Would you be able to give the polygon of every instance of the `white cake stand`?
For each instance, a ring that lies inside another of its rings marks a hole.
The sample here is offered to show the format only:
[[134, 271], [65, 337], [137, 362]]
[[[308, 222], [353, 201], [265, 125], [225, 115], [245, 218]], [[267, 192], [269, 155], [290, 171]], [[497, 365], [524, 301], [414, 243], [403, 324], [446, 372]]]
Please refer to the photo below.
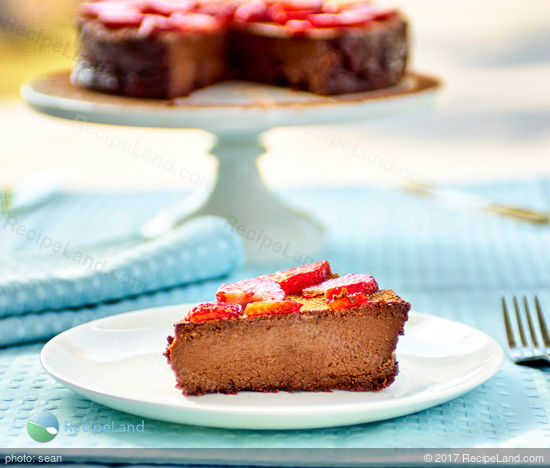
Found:
[[65, 71], [32, 80], [22, 86], [22, 96], [36, 110], [54, 116], [86, 122], [132, 126], [172, 128], [199, 128], [213, 133], [218, 139], [211, 152], [219, 159], [217, 178], [209, 190], [202, 190], [185, 199], [181, 204], [166, 209], [144, 227], [144, 236], [153, 237], [192, 217], [208, 214], [226, 217], [244, 239], [249, 261], [279, 261], [287, 259], [299, 262], [315, 256], [323, 245], [323, 228], [306, 214], [297, 212], [285, 206], [265, 186], [257, 170], [256, 159], [265, 151], [258, 139], [261, 133], [273, 127], [335, 123], [350, 121], [360, 121], [409, 110], [432, 101], [434, 92], [440, 84], [437, 79], [419, 73], [411, 73], [397, 86], [386, 90], [329, 97], [258, 84], [241, 82], [226, 82], [194, 92], [191, 96], [168, 101], [138, 99], [107, 95], [78, 88], [70, 83], [69, 72]]

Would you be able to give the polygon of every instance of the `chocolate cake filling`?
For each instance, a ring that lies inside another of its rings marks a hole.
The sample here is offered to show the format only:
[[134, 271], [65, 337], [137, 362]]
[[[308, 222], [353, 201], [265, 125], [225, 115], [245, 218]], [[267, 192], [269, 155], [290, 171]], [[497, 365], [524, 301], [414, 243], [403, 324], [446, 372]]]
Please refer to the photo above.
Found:
[[287, 298], [305, 304], [300, 312], [283, 315], [258, 316], [232, 320], [217, 320], [200, 323], [180, 322], [175, 327], [175, 339], [169, 346], [166, 354], [175, 372], [178, 386], [185, 395], [199, 395], [212, 392], [233, 393], [243, 390], [260, 391], [275, 391], [380, 390], [392, 383], [397, 373], [397, 363], [394, 356], [398, 335], [402, 333], [410, 305], [390, 290], [383, 290], [371, 295], [371, 302], [354, 309], [336, 312], [329, 309], [322, 298], [305, 299], [296, 295]]

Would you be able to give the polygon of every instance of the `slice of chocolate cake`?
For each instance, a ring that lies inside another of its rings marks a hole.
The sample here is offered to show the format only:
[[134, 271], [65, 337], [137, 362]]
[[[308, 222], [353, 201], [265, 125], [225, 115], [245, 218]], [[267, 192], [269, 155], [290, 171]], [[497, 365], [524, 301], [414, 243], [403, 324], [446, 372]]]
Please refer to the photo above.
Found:
[[394, 353], [398, 337], [402, 332], [411, 305], [389, 290], [379, 290], [375, 280], [369, 275], [346, 275], [340, 278], [332, 274], [328, 262], [323, 261], [274, 274], [221, 286], [217, 295], [218, 302], [202, 304], [194, 308], [185, 319], [175, 325], [175, 338], [170, 337], [166, 355], [176, 375], [177, 385], [185, 395], [201, 395], [207, 393], [235, 393], [242, 390], [257, 391], [318, 391], [341, 390], [363, 391], [383, 389], [393, 382], [398, 370]]
[[227, 79], [238, 78], [328, 95], [378, 89], [396, 84], [405, 73], [408, 51], [406, 22], [397, 10], [373, 6], [367, 1], [349, 3], [314, 0], [100, 0], [81, 4], [79, 20], [79, 54], [73, 70], [73, 82], [82, 87], [115, 94], [152, 98], [173, 98], [186, 95], [196, 89]]

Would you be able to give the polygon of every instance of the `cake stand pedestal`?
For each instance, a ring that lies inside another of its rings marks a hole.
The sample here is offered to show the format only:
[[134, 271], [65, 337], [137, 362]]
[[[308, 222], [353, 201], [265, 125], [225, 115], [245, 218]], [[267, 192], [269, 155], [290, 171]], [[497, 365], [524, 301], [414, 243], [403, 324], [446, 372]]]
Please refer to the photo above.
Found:
[[300, 213], [283, 205], [264, 184], [257, 169], [256, 160], [264, 151], [259, 139], [260, 134], [275, 126], [309, 125], [359, 121], [407, 111], [432, 102], [434, 94], [440, 83], [437, 79], [418, 73], [408, 74], [398, 86], [384, 90], [331, 97], [324, 97], [261, 84], [238, 82], [225, 82], [194, 92], [190, 96], [169, 101], [149, 100], [107, 95], [78, 88], [71, 84], [69, 71], [65, 71], [32, 80], [22, 86], [22, 96], [36, 110], [54, 116], [85, 122], [132, 126], [171, 128], [200, 128], [213, 133], [218, 139], [210, 152], [219, 159], [217, 178], [210, 188], [197, 191], [177, 205], [165, 209], [144, 226], [143, 234], [148, 237], [154, 237], [193, 217], [201, 215], [219, 215], [225, 217], [243, 238], [250, 262], [305, 262], [316, 257], [323, 245], [323, 228], [305, 213]]

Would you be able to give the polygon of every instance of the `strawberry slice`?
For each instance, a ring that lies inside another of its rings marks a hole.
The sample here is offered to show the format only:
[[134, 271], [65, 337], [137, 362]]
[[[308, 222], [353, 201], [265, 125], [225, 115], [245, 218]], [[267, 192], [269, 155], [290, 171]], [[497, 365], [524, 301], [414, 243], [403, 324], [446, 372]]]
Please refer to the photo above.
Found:
[[372, 294], [378, 290], [378, 285], [376, 281], [372, 276], [364, 274], [349, 274], [329, 280], [311, 287], [306, 288], [302, 291], [302, 295], [308, 298], [318, 296], [324, 294], [327, 300], [331, 300], [335, 298], [346, 296], [355, 293]]
[[307, 20], [302, 20], [292, 19], [285, 22], [285, 27], [290, 33], [295, 34], [302, 34], [313, 29], [313, 25]]
[[169, 19], [163, 16], [159, 15], [147, 15], [141, 23], [139, 30], [139, 35], [147, 37], [156, 32], [165, 31], [171, 30]]
[[128, 11], [120, 9], [121, 10], [115, 9], [111, 11], [104, 10], [99, 12], [98, 17], [99, 21], [108, 27], [115, 28], [139, 26], [145, 17], [145, 15], [141, 13], [128, 10]]
[[186, 32], [186, 31], [203, 32], [210, 32], [219, 28], [221, 24], [217, 19], [209, 15], [203, 13], [185, 12], [175, 12], [170, 17], [170, 24], [177, 29]]
[[198, 323], [215, 320], [226, 320], [238, 317], [243, 312], [243, 306], [238, 304], [218, 303], [205, 303], [197, 306], [191, 310], [187, 317], [187, 320], [194, 323]]
[[284, 301], [286, 294], [278, 283], [270, 279], [262, 278], [255, 278], [240, 281], [233, 283], [226, 283], [221, 285], [217, 292], [216, 297], [219, 302], [224, 302], [228, 303], [245, 305], [252, 302], [263, 301]]
[[357, 307], [369, 302], [369, 298], [366, 294], [359, 292], [335, 298], [327, 301], [329, 308], [334, 311], [338, 311], [345, 310]]
[[245, 315], [248, 317], [262, 315], [284, 315], [297, 312], [300, 310], [303, 304], [293, 301], [262, 301], [258, 302], [254, 302], [247, 305], [245, 309]]
[[329, 13], [313, 14], [309, 15], [307, 19], [311, 22], [312, 25], [318, 28], [325, 28], [355, 26], [366, 24], [374, 19], [373, 15], [366, 13], [354, 11], [345, 11], [340, 13]]
[[270, 5], [276, 6], [281, 9], [286, 11], [297, 10], [317, 10], [322, 8], [323, 4], [323, 0], [269, 0], [265, 1]]
[[377, 19], [382, 19], [393, 15], [397, 12], [396, 8], [392, 7], [376, 5], [360, 4], [354, 4], [356, 5], [351, 5], [345, 10], [369, 15]]
[[261, 0], [251, 0], [244, 3], [237, 8], [234, 15], [235, 19], [239, 21], [250, 22], [267, 21], [269, 20], [267, 8], [266, 4]]
[[272, 21], [279, 24], [284, 24], [291, 20], [307, 20], [311, 14], [311, 10], [296, 10], [292, 11], [277, 11], [272, 13]]
[[331, 269], [328, 261], [324, 260], [278, 272], [260, 277], [276, 281], [286, 294], [300, 294], [304, 288], [321, 283], [331, 277]]
[[223, 22], [230, 21], [233, 17], [234, 14], [240, 3], [239, 1], [230, 1], [232, 0], [224, 1], [215, 0], [211, 1], [201, 1], [197, 2], [196, 11], [202, 13], [206, 14], [215, 18]]
[[146, 0], [143, 5], [142, 10], [143, 12], [160, 14], [165, 16], [169, 16], [173, 13], [179, 11], [188, 11], [192, 10], [196, 6], [196, 2], [192, 0]]

